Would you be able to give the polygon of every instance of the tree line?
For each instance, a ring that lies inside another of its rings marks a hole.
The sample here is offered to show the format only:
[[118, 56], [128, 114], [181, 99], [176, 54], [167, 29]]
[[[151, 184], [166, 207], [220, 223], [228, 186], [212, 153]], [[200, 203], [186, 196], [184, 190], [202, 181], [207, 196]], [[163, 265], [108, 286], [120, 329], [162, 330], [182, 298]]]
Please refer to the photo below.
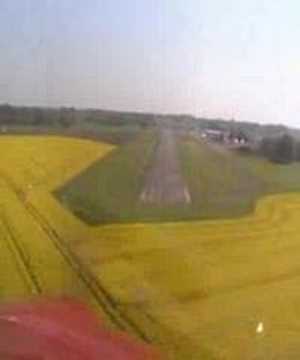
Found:
[[53, 127], [68, 128], [72, 126], [80, 126], [88, 124], [95, 127], [102, 126], [114, 126], [118, 127], [123, 126], [135, 126], [143, 128], [154, 125], [154, 117], [152, 114], [134, 113], [129, 113], [114, 111], [110, 111], [94, 109], [76, 109], [72, 107], [50, 108], [13, 106], [9, 104], [2, 104], [0, 107], [0, 125], [11, 126]]

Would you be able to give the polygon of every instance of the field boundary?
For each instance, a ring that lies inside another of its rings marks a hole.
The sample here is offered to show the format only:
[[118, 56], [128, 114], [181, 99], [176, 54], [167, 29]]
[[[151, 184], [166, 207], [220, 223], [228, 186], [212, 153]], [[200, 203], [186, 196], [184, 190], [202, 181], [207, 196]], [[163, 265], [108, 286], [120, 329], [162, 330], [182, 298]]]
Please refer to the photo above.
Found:
[[6, 215], [2, 211], [0, 220], [6, 231], [8, 237], [4, 236], [5, 240], [10, 251], [13, 255], [15, 259], [16, 265], [19, 272], [30, 292], [34, 294], [39, 295], [42, 293], [42, 289], [38, 279], [35, 274], [32, 270], [28, 261], [26, 254], [23, 250], [19, 244], [17, 239], [7, 220]]

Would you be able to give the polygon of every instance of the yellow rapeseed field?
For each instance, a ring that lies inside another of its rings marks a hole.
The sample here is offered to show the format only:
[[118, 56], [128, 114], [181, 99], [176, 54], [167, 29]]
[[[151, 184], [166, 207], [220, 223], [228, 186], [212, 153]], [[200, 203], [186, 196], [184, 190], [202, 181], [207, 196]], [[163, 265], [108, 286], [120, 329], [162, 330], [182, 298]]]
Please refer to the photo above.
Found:
[[0, 189], [1, 193], [0, 222], [0, 259], [1, 263], [0, 290], [1, 299], [6, 300], [40, 294], [51, 295], [73, 295], [90, 302], [107, 320], [109, 324], [128, 331], [161, 347], [166, 359], [298, 359], [300, 351], [299, 339], [300, 315], [300, 194], [269, 196], [260, 201], [254, 214], [239, 219], [150, 224], [87, 226], [64, 208], [50, 193], [57, 187], [112, 150], [112, 146], [84, 140], [67, 139], [56, 137], [0, 137]]

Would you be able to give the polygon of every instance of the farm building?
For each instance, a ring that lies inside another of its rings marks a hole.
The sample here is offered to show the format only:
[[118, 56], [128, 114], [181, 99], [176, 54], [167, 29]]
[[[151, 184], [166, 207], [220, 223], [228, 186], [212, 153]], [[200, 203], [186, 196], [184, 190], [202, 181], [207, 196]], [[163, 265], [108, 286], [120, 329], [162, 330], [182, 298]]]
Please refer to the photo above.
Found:
[[227, 131], [212, 129], [206, 129], [201, 133], [201, 137], [210, 141], [212, 141], [221, 142], [227, 144], [244, 145], [248, 143], [248, 138], [241, 132], [240, 131], [236, 132], [231, 131]]
[[208, 140], [215, 141], [220, 141], [220, 142], [224, 141], [224, 132], [220, 130], [210, 129], [206, 129], [201, 133], [201, 137]]

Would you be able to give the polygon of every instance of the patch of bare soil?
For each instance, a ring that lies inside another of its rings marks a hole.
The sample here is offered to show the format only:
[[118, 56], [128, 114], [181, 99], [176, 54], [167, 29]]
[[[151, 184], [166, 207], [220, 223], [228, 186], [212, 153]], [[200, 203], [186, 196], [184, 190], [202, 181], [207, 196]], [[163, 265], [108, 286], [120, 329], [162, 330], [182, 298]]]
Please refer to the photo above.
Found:
[[174, 133], [171, 129], [162, 129], [160, 133], [160, 141], [157, 147], [152, 166], [146, 175], [146, 179], [144, 188], [140, 196], [140, 200], [145, 203], [168, 205], [177, 204], [189, 204], [191, 201], [189, 190], [183, 179], [177, 154], [176, 141], [176, 137]]

